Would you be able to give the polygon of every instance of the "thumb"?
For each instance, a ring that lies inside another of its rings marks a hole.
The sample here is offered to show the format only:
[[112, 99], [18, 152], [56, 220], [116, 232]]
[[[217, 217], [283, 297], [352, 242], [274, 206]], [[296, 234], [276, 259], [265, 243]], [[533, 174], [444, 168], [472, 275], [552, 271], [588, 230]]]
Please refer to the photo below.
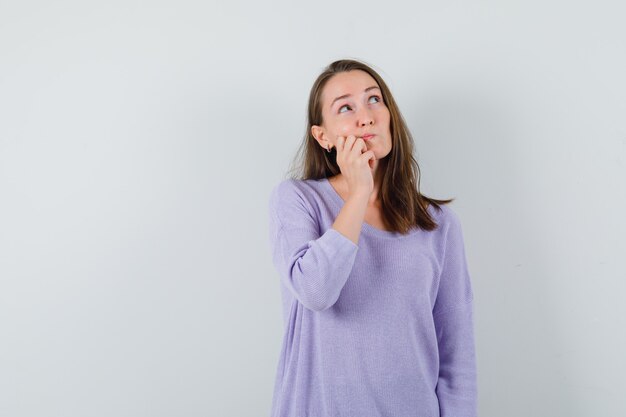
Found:
[[369, 160], [368, 158], [368, 163], [370, 167], [370, 169], [374, 169], [377, 163], [375, 156], [372, 156]]

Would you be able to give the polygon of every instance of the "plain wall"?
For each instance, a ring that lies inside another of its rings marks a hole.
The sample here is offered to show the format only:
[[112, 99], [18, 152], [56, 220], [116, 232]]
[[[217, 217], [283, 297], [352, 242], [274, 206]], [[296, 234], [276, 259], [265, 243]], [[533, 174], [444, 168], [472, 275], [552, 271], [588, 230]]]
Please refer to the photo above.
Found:
[[267, 230], [269, 190], [285, 175], [305, 132], [305, 113], [309, 90], [318, 73], [334, 59], [357, 58], [373, 65], [388, 83], [415, 138], [423, 193], [438, 198], [457, 197], [451, 207], [460, 215], [475, 294], [479, 406], [481, 417], [625, 416], [626, 333], [626, 218], [626, 6], [620, 1], [342, 2], [167, 2], [0, 1], [0, 415], [9, 417], [162, 416], [268, 416], [282, 335], [279, 278], [271, 262]]

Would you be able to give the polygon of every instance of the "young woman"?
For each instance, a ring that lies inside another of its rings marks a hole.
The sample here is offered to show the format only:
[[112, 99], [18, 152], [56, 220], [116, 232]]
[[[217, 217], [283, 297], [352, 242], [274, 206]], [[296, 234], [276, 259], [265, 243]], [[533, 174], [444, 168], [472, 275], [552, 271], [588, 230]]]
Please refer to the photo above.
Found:
[[273, 262], [280, 276], [283, 305], [284, 337], [276, 374], [271, 417], [472, 417], [477, 415], [477, 386], [473, 324], [473, 295], [459, 218], [446, 204], [453, 200], [438, 200], [419, 194], [419, 168], [413, 156], [413, 140], [387, 85], [370, 66], [355, 60], [341, 60], [331, 63], [317, 78], [310, 93], [301, 175], [283, 180], [274, 187], [269, 198], [269, 234]]

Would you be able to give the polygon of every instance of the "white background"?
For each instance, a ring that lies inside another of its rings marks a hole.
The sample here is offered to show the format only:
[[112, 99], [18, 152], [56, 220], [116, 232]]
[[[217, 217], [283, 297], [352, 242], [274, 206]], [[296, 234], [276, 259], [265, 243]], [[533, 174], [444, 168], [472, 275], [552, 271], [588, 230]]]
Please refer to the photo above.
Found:
[[480, 416], [485, 417], [625, 416], [626, 286], [626, 7], [622, 1], [422, 1], [266, 2], [156, 1], [58, 2], [1, 0], [0, 5], [0, 415], [9, 417], [52, 416], [268, 416], [282, 333], [279, 278], [271, 263], [267, 231], [268, 191], [283, 177], [304, 135], [306, 104], [310, 87], [322, 68], [337, 58], [357, 58], [371, 64], [388, 83], [415, 138], [423, 193], [436, 198], [457, 197], [452, 207], [461, 218], [475, 294]]

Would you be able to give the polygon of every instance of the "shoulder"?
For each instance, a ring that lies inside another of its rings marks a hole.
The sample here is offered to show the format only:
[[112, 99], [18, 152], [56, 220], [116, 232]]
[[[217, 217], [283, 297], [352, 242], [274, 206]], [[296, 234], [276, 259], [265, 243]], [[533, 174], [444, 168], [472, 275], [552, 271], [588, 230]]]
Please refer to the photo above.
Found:
[[433, 218], [438, 223], [446, 224], [459, 223], [460, 221], [459, 216], [453, 208], [448, 204], [440, 204], [437, 206], [430, 204], [428, 207], [428, 211], [432, 214]]
[[303, 195], [306, 191], [306, 181], [291, 178], [287, 178], [280, 181], [273, 187], [270, 193], [270, 200], [273, 201], [288, 199], [292, 199], [300, 195]]
[[448, 204], [441, 204], [437, 207], [431, 204], [428, 209], [431, 214], [433, 219], [438, 225], [437, 229], [442, 236], [448, 235], [448, 233], [460, 231], [461, 227], [461, 223], [460, 218], [456, 211]]
[[269, 202], [271, 207], [276, 208], [279, 206], [290, 206], [297, 205], [303, 207], [312, 207], [312, 201], [316, 199], [318, 182], [314, 180], [304, 180], [291, 178], [287, 178], [280, 181], [273, 187], [270, 193]]
[[297, 180], [291, 179], [283, 179], [273, 186], [270, 193], [270, 200], [292, 193], [295, 187], [294, 182]]

